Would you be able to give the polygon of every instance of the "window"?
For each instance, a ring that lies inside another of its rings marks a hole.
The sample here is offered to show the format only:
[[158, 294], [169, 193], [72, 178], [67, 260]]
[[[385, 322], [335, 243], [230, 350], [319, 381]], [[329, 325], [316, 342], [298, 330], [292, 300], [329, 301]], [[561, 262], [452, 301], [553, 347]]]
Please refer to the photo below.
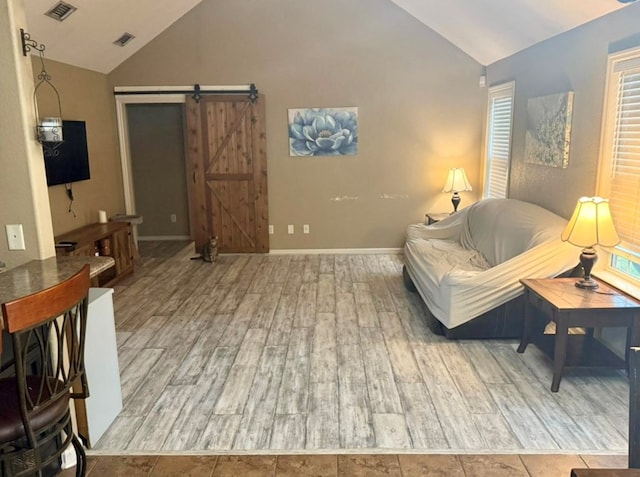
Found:
[[488, 94], [486, 144], [484, 167], [484, 197], [503, 198], [507, 197], [507, 192], [511, 147], [511, 137], [514, 97], [514, 81], [490, 88]]
[[600, 160], [598, 194], [609, 199], [613, 219], [622, 243], [611, 252], [608, 267], [640, 283], [640, 47], [609, 56]]

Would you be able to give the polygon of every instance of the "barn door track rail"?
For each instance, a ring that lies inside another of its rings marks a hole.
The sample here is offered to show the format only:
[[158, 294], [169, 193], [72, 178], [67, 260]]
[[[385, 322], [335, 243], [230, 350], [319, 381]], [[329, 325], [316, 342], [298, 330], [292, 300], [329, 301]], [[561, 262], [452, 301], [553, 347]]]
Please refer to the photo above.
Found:
[[181, 86], [173, 87], [114, 87], [114, 93], [116, 96], [125, 95], [148, 95], [171, 94], [179, 94], [190, 95], [198, 103], [203, 95], [238, 94], [248, 94], [249, 100], [253, 103], [257, 102], [259, 92], [255, 84], [252, 83], [248, 85], [220, 86], [203, 86], [196, 84], [192, 87], [185, 87]]

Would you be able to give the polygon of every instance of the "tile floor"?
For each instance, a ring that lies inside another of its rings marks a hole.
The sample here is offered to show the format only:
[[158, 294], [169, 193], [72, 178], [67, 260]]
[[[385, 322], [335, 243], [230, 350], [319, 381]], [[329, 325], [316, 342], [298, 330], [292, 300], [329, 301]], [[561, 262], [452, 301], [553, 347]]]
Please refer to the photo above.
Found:
[[[455, 455], [421, 454], [377, 454], [335, 455], [190, 455], [90, 456], [87, 477], [235, 477], [376, 477], [380, 476], [415, 477], [568, 477], [572, 468], [626, 468], [626, 456], [562, 455]], [[73, 468], [62, 472], [61, 477], [71, 477], [75, 475]]]

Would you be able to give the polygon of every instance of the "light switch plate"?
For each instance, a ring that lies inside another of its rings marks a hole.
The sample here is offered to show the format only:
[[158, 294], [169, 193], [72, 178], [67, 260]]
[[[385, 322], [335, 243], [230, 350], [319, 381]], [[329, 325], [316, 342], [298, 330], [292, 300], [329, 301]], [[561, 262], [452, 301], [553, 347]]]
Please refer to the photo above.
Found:
[[288, 234], [294, 234], [294, 225], [288, 225]]
[[7, 224], [6, 227], [7, 241], [9, 250], [26, 250], [23, 231], [22, 224]]
[[271, 225], [271, 223], [268, 227], [268, 233], [271, 235], [275, 234], [274, 233], [274, 225]]

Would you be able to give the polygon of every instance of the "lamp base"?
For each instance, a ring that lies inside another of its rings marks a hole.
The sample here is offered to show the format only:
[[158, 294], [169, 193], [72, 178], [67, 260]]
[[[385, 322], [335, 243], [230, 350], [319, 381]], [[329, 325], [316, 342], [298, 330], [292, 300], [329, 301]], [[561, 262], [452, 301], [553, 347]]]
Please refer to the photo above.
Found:
[[600, 287], [599, 286], [597, 282], [596, 282], [591, 278], [587, 279], [584, 279], [577, 282], [575, 282], [575, 286], [579, 288], [593, 290], [594, 290]]
[[591, 277], [591, 271], [598, 258], [596, 250], [592, 247], [587, 247], [582, 250], [580, 257], [580, 263], [584, 270], [584, 278], [581, 280], [575, 283], [575, 286], [583, 289], [596, 290], [599, 286]]
[[454, 192], [452, 196], [451, 202], [452, 202], [454, 209], [454, 211], [450, 214], [457, 212], [457, 209], [461, 200], [460, 196], [459, 196], [458, 192]]

